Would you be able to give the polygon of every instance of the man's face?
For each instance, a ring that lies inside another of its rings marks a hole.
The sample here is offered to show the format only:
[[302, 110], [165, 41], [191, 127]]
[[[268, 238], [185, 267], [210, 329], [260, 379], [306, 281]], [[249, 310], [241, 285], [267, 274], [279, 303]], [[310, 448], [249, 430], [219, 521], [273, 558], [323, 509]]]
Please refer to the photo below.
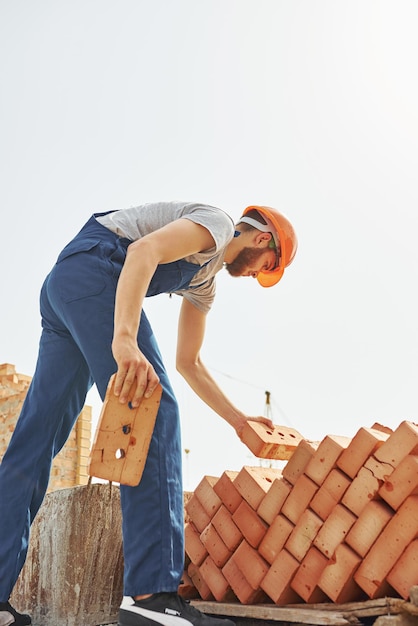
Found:
[[253, 276], [255, 279], [260, 271], [269, 271], [275, 268], [276, 260], [276, 252], [270, 248], [252, 248], [248, 247], [241, 250], [233, 261], [225, 266], [230, 275], [235, 277], [242, 276]]

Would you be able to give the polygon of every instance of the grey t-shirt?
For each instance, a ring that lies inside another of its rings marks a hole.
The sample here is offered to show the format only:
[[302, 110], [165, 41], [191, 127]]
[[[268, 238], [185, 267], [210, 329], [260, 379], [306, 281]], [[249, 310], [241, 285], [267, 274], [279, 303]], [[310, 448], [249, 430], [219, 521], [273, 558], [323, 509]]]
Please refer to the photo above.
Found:
[[185, 257], [186, 261], [197, 264], [204, 267], [196, 273], [190, 284], [193, 289], [183, 290], [176, 292], [186, 298], [199, 309], [206, 312], [210, 309], [215, 295], [215, 275], [223, 266], [223, 261], [226, 247], [234, 235], [234, 221], [222, 210], [212, 206], [194, 203], [176, 202], [151, 203], [113, 212], [96, 218], [101, 224], [119, 235], [134, 241], [178, 219], [185, 218], [203, 226], [209, 230], [215, 242], [215, 246], [209, 250]]

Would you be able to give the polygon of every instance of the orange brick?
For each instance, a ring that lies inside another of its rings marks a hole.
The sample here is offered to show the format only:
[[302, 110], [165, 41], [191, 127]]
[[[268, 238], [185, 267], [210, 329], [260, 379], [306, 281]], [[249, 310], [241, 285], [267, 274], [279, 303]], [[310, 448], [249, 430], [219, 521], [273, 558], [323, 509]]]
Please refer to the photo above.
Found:
[[190, 563], [187, 570], [189, 576], [198, 592], [200, 597], [204, 600], [213, 600], [213, 595], [207, 584], [203, 578], [200, 573], [199, 566], [192, 563]]
[[194, 525], [200, 534], [204, 529], [209, 523], [211, 518], [206, 512], [199, 500], [194, 493], [190, 499], [185, 506], [187, 514]]
[[19, 383], [19, 375], [14, 373], [11, 373], [6, 375], [2, 375], [1, 379], [3, 384], [9, 383], [13, 383], [13, 385], [9, 385], [13, 387]]
[[186, 508], [189, 501], [193, 495], [193, 493], [185, 490], [184, 495], [184, 523], [186, 524], [191, 522], [191, 520], [187, 512], [187, 508]]
[[363, 465], [367, 459], [389, 436], [388, 434], [371, 428], [362, 427], [357, 432], [350, 443], [337, 460], [337, 466], [348, 476], [353, 479], [359, 470]]
[[351, 548], [344, 544], [340, 544], [335, 551], [333, 557], [323, 571], [318, 581], [318, 585], [326, 594], [330, 599], [337, 603], [356, 601], [362, 600], [364, 596], [361, 590], [353, 579], [353, 576], [362, 560]]
[[397, 467], [404, 457], [410, 454], [418, 454], [418, 426], [411, 422], [403, 421], [375, 453], [375, 457], [380, 461], [388, 464]]
[[228, 549], [233, 552], [237, 547], [243, 538], [242, 534], [232, 519], [232, 515], [224, 505], [220, 507], [212, 519], [212, 523], [216, 530]]
[[283, 478], [293, 485], [294, 485], [298, 478], [304, 472], [305, 468], [310, 460], [314, 455], [319, 444], [319, 442], [313, 442], [305, 440], [302, 440], [285, 466], [282, 471]]
[[210, 520], [221, 505], [221, 500], [214, 490], [214, 485], [218, 482], [218, 477], [208, 476], [204, 476], [195, 489], [194, 494], [197, 498], [208, 515]]
[[355, 577], [357, 583], [367, 594], [372, 599], [381, 595], [382, 587], [387, 576], [411, 541], [415, 539], [418, 533], [418, 496], [409, 496], [387, 524], [357, 570]]
[[12, 375], [16, 373], [15, 365], [7, 363], [3, 363], [1, 364], [0, 365], [0, 374], [2, 381], [5, 376]]
[[351, 483], [350, 478], [344, 474], [341, 470], [334, 468], [328, 475], [321, 486], [311, 500], [310, 507], [322, 520], [326, 520], [329, 515], [336, 505], [340, 500]]
[[382, 481], [377, 479], [372, 473], [371, 471], [362, 467], [341, 499], [341, 503], [343, 504], [356, 515], [359, 516], [371, 499], [376, 499], [379, 490], [382, 484]]
[[310, 503], [310, 507], [324, 522], [338, 503], [338, 501], [326, 490], [322, 490], [322, 486], [317, 492]]
[[256, 456], [262, 458], [285, 460], [290, 458], [299, 443], [303, 438], [301, 434], [294, 429], [283, 426], [276, 426], [272, 429], [260, 422], [250, 420], [245, 423], [241, 436], [241, 440], [251, 451]]
[[274, 480], [268, 492], [266, 493], [257, 509], [258, 514], [268, 525], [272, 524], [274, 520], [281, 510], [283, 504], [291, 490], [291, 484], [282, 477]]
[[377, 422], [376, 422], [370, 427], [374, 430], [377, 430], [381, 432], [385, 433], [389, 435], [393, 433], [393, 429], [390, 428]]
[[354, 514], [341, 504], [337, 504], [334, 509], [323, 524], [314, 540], [314, 544], [326, 557], [331, 558], [338, 545], [343, 542], [348, 532], [358, 518]]
[[188, 571], [184, 571], [182, 576], [182, 580], [180, 584], [178, 589], [178, 593], [182, 598], [187, 599], [196, 599], [199, 595], [198, 590], [197, 590], [187, 572]]
[[326, 477], [335, 466], [338, 458], [342, 452], [349, 444], [351, 440], [346, 437], [331, 435], [327, 435], [320, 443], [314, 455], [305, 468], [305, 474], [315, 482], [319, 487], [323, 483]]
[[409, 544], [388, 575], [387, 578], [388, 583], [396, 590], [403, 599], [408, 600], [411, 588], [412, 587], [418, 585], [418, 540], [414, 540]]
[[365, 507], [345, 538], [346, 543], [360, 556], [364, 557], [377, 539], [387, 524], [394, 514], [394, 511], [386, 504], [379, 500], [371, 500]]
[[268, 526], [248, 504], [247, 502], [243, 500], [235, 512], [233, 513], [232, 518], [234, 522], [241, 532], [244, 537], [252, 547], [257, 548], [265, 534], [267, 530]]
[[187, 555], [190, 559], [192, 563], [196, 565], [200, 565], [206, 557], [208, 553], [205, 547], [202, 543], [200, 539], [200, 534], [194, 526], [193, 523], [190, 522], [185, 525], [184, 535], [185, 533], [185, 551]]
[[236, 597], [231, 588], [228, 582], [220, 570], [215, 564], [209, 555], [202, 564], [199, 569], [201, 575], [207, 584], [217, 602], [230, 602], [236, 600]]
[[364, 468], [368, 469], [379, 481], [384, 481], [388, 480], [393, 472], [394, 468], [390, 465], [384, 462], [377, 460], [373, 455], [368, 458], [364, 464]]
[[300, 596], [290, 587], [292, 579], [300, 564], [288, 551], [282, 550], [279, 554], [274, 562], [269, 569], [265, 577], [261, 582], [260, 586], [276, 605], [283, 605], [301, 602]]
[[281, 477], [281, 470], [272, 468], [254, 467], [244, 466], [238, 474], [234, 481], [234, 485], [244, 500], [256, 511], [263, 498], [269, 490], [274, 479]]
[[213, 560], [217, 567], [222, 568], [230, 557], [231, 557], [232, 553], [226, 546], [218, 534], [212, 523], [210, 523], [200, 535], [200, 540]]
[[308, 551], [295, 574], [291, 582], [292, 589], [307, 603], [316, 603], [325, 602], [330, 599], [326, 595], [317, 585], [319, 579], [329, 560], [316, 548], [313, 545]]
[[247, 581], [254, 590], [259, 589], [261, 582], [269, 570], [269, 565], [252, 546], [251, 547], [247, 541], [243, 540], [233, 555], [233, 559]]
[[235, 562], [233, 557], [222, 567], [222, 572], [239, 601], [243, 604], [258, 604], [267, 600], [266, 594], [260, 589], [253, 589], [244, 576], [242, 572]]
[[407, 497], [418, 493], [418, 455], [407, 455], [400, 462], [388, 479], [384, 481], [379, 491], [379, 495], [394, 509], [397, 510]]
[[268, 563], [272, 564], [284, 546], [294, 527], [294, 525], [283, 515], [279, 514], [268, 529], [258, 548], [258, 550], [261, 555]]
[[303, 513], [292, 531], [285, 545], [286, 550], [300, 562], [302, 561], [313, 542], [323, 522], [314, 512], [307, 508]]
[[306, 475], [302, 474], [297, 480], [290, 493], [283, 505], [281, 511], [289, 520], [296, 524], [304, 511], [310, 503], [318, 488], [318, 486], [309, 478]]
[[223, 473], [216, 483], [213, 488], [215, 492], [229, 511], [233, 514], [242, 501], [242, 497], [238, 492], [233, 484], [233, 482], [238, 474], [238, 472], [226, 470]]

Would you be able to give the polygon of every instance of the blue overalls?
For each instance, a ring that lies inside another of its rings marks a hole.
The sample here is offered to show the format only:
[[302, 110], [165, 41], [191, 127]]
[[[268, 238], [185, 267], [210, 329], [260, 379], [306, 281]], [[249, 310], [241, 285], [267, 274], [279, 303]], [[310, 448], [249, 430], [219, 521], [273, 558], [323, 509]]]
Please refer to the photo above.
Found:
[[[0, 601], [7, 601], [26, 558], [30, 526], [42, 502], [47, 488], [52, 460], [65, 443], [76, 420], [84, 405], [87, 393], [94, 381], [103, 400], [110, 376], [118, 369], [111, 351], [115, 294], [118, 278], [123, 265], [129, 240], [118, 236], [103, 226], [92, 216], [74, 239], [64, 248], [42, 288], [40, 301], [42, 320], [42, 332], [36, 369], [8, 449], [0, 466]], [[178, 407], [152, 329], [143, 311], [138, 336], [138, 345], [157, 372], [163, 388], [163, 394], [142, 479], [138, 487], [120, 486], [123, 519], [124, 571], [124, 594], [131, 595], [177, 590], [184, 568], [183, 515], [183, 500], [180, 429]], [[147, 296], [188, 288], [190, 281], [201, 266], [181, 261], [158, 266], [149, 286]]]

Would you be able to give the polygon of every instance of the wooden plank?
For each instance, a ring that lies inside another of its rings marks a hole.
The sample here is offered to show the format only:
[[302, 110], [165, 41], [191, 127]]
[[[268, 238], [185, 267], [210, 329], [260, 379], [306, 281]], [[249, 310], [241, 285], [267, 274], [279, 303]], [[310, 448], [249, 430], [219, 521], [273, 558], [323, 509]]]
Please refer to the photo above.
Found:
[[240, 618], [259, 620], [268, 620], [284, 622], [310, 624], [317, 626], [346, 626], [351, 623], [337, 610], [333, 611], [322, 611], [318, 609], [283, 607], [265, 604], [259, 605], [244, 605], [236, 603], [217, 603], [191, 600], [191, 604], [200, 610], [209, 614]]
[[221, 615], [234, 618], [249, 618], [260, 622], [264, 620], [315, 625], [320, 626], [341, 626], [355, 623], [362, 618], [392, 614], [393, 615], [406, 612], [410, 603], [398, 598], [381, 598], [373, 600], [368, 600], [361, 602], [304, 604], [290, 605], [283, 607], [271, 604], [244, 605], [237, 603], [225, 603], [196, 600], [190, 601], [195, 607], [206, 613], [216, 615]]

